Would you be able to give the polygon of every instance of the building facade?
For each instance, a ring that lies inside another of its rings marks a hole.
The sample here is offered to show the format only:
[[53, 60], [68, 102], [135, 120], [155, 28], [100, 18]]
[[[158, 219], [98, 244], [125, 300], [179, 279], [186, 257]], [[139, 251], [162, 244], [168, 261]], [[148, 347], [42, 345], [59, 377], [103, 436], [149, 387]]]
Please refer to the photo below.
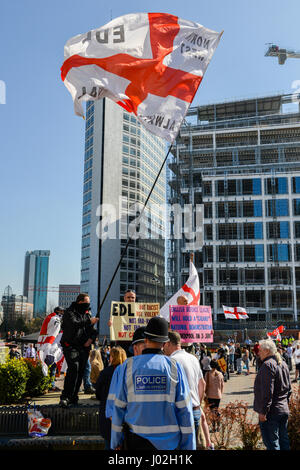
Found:
[[[203, 248], [194, 253], [194, 260], [199, 272], [201, 291], [201, 305], [211, 305], [215, 321], [224, 321], [222, 305], [245, 307], [252, 321], [271, 322], [297, 320], [300, 308], [300, 127], [299, 102], [295, 102], [295, 95], [276, 95], [197, 107], [189, 110], [186, 125], [182, 127], [169, 166], [172, 172], [170, 180], [170, 204], [201, 206], [203, 213]], [[168, 253], [169, 282], [173, 291], [184, 283], [188, 272], [189, 252], [183, 239], [177, 240], [170, 238]]]
[[165, 259], [164, 216], [162, 209], [165, 204], [165, 171], [162, 171], [143, 216], [142, 223], [137, 230], [136, 224], [141, 208], [145, 201], [165, 156], [165, 144], [163, 140], [154, 136], [144, 129], [134, 116], [110, 100], [105, 99], [87, 103], [86, 116], [84, 172], [82, 230], [81, 275], [81, 291], [90, 293], [92, 313], [96, 313], [103, 299], [127, 242], [129, 232], [131, 241], [111, 286], [100, 314], [100, 331], [108, 335], [107, 321], [109, 317], [111, 301], [120, 301], [127, 289], [136, 290], [138, 301], [164, 302], [164, 263]]
[[80, 285], [76, 285], [70, 284], [65, 285], [60, 284], [59, 287], [59, 296], [58, 305], [63, 308], [66, 309], [71, 305], [71, 303], [76, 301], [76, 299], [80, 292]]
[[4, 296], [3, 294], [1, 304], [3, 311], [3, 320], [4, 324], [10, 324], [16, 321], [21, 318], [26, 322], [30, 322], [33, 318], [33, 304], [28, 302], [27, 297], [20, 295], [14, 295], [10, 286], [5, 289]]
[[46, 313], [47, 309], [47, 300], [48, 280], [49, 262], [50, 250], [36, 250], [34, 251], [27, 251], [25, 257], [24, 277], [23, 288], [23, 295], [27, 298], [29, 303], [33, 304], [33, 313], [35, 317]]

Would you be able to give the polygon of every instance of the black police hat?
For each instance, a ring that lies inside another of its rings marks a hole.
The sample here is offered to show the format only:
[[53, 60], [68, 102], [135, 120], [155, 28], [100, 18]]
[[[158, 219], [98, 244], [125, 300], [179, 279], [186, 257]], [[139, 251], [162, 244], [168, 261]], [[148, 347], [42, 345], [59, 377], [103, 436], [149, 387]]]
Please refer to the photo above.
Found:
[[144, 341], [145, 337], [144, 334], [146, 327], [140, 327], [135, 330], [132, 341], [132, 345], [137, 343], [138, 342]]
[[169, 341], [168, 332], [168, 323], [164, 318], [160, 317], [154, 317], [152, 318], [151, 318], [147, 325], [145, 331], [144, 335], [145, 333], [146, 338], [155, 342], [160, 342], [164, 343]]

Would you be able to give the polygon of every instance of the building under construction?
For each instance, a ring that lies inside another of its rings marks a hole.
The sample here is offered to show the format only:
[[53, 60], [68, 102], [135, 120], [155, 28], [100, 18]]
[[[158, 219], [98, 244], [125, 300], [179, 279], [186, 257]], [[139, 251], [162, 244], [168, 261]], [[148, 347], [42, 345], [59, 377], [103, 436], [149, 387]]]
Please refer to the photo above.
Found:
[[[297, 322], [300, 306], [300, 116], [299, 101], [295, 101], [295, 95], [286, 94], [212, 104], [190, 108], [186, 121], [177, 139], [169, 165], [170, 172], [169, 204], [192, 204], [195, 210], [196, 205], [203, 205], [203, 248], [194, 253], [194, 262], [199, 272], [201, 291], [201, 304], [212, 306], [214, 322], [224, 320], [223, 305], [245, 307], [252, 321], [267, 325], [279, 322]], [[183, 236], [180, 240], [172, 237], [173, 230], [171, 217], [170, 238], [168, 242], [168, 267], [170, 291], [174, 292], [187, 280], [190, 254]]]

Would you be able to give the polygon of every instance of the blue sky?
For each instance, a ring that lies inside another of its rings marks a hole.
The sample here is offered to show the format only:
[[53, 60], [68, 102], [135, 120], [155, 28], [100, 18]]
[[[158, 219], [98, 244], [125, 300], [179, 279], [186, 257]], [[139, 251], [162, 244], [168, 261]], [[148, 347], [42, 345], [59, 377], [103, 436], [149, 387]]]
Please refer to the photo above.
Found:
[[[192, 20], [216, 31], [224, 30], [223, 37], [194, 100], [193, 105], [220, 101], [238, 97], [249, 97], [280, 92], [291, 93], [293, 81], [300, 80], [300, 59], [289, 59], [284, 66], [279, 66], [276, 58], [263, 57], [267, 48], [266, 43], [273, 42], [283, 47], [300, 50], [299, 24], [300, 12], [300, 0], [212, 0], [208, 1], [194, 0], [185, 2], [176, 0], [127, 1], [113, 0], [106, 2], [97, 0], [12, 0], [1, 3], [0, 18], [0, 79], [6, 85], [6, 104], [0, 104], [0, 152], [1, 190], [0, 205], [2, 217], [0, 233], [0, 297], [8, 284], [12, 286], [14, 293], [22, 294], [24, 259], [26, 250], [51, 249], [49, 277], [49, 287], [56, 287], [61, 283], [80, 283], [81, 221], [84, 137], [84, 120], [74, 115], [71, 97], [60, 78], [64, 44], [71, 37], [106, 24], [110, 19], [132, 12], [162, 12], [171, 13], [188, 20]], [[50, 296], [55, 304], [56, 296], [53, 292]]]

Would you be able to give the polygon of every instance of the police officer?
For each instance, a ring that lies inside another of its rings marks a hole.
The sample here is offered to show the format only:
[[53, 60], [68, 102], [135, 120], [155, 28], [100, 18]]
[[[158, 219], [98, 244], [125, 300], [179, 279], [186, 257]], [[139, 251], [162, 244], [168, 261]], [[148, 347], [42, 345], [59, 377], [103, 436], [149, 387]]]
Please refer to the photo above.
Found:
[[132, 357], [126, 360], [120, 369], [118, 385], [112, 419], [112, 426], [111, 449], [120, 449], [124, 439], [123, 428], [125, 426], [126, 444], [125, 449], [144, 450], [150, 449], [169, 450], [179, 449], [186, 450], [192, 450], [196, 449], [192, 406], [189, 389], [186, 377], [181, 367], [174, 359], [164, 356], [162, 349], [164, 344], [169, 341], [168, 334], [168, 323], [164, 318], [152, 317], [145, 329], [145, 348], [140, 355]]

